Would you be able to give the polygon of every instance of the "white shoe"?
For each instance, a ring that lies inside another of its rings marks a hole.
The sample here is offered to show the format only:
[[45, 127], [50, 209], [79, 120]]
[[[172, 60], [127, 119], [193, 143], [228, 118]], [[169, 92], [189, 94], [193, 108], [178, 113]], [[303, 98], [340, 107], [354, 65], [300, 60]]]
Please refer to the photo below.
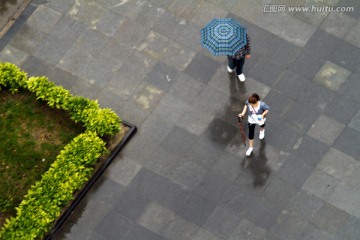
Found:
[[227, 68], [228, 73], [232, 73], [234, 70], [235, 69], [231, 69], [228, 65]]
[[246, 152], [246, 156], [250, 156], [253, 150], [253, 147], [249, 147], [247, 151]]
[[260, 140], [264, 139], [265, 135], [265, 129], [261, 130], [260, 129], [259, 135], [259, 139], [262, 139]]
[[244, 80], [246, 79], [244, 74], [239, 74], [241, 75], [238, 75], [239, 80], [242, 82], [246, 81]]

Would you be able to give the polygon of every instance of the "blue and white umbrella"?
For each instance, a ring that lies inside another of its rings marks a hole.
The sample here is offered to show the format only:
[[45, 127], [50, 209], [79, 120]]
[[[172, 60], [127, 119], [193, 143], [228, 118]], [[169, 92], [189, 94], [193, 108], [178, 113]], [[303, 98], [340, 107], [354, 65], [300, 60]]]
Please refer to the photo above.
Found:
[[230, 18], [223, 18], [219, 19], [214, 19], [209, 22], [205, 27], [201, 29], [201, 42], [202, 46], [206, 48], [214, 55], [234, 55], [242, 48], [246, 45], [246, 35], [247, 31], [246, 28], [241, 25], [236, 21]]

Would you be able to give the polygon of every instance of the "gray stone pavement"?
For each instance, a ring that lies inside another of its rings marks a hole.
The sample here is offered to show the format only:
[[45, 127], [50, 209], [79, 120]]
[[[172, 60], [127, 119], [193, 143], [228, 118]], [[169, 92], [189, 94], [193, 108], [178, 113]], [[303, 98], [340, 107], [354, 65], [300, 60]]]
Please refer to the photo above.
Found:
[[[309, 239], [325, 240], [360, 239], [360, 101], [358, 97], [360, 88], [360, 3], [356, 1], [321, 0], [277, 0], [269, 1], [231, 0], [51, 0], [47, 1], [32, 1], [22, 23], [17, 25], [1, 46], [0, 60], [16, 63], [31, 75], [45, 75], [77, 94], [98, 100], [102, 107], [111, 107], [124, 119], [138, 126], [138, 132], [84, 199], [54, 239], [108, 239], [138, 239], [225, 240], [246, 239], [292, 240]], [[248, 27], [252, 42], [252, 58], [245, 63], [246, 83], [241, 83], [226, 72], [226, 58], [212, 56], [200, 46], [200, 29], [214, 17], [233, 17]], [[240, 138], [236, 116], [241, 110], [245, 100], [252, 92], [257, 92], [271, 108], [267, 123], [266, 139], [262, 141], [256, 139], [254, 154], [247, 159]], [[291, 6], [315, 6], [354, 7], [353, 11], [344, 13], [324, 11], [312, 12], [286, 10], [270, 13], [270, 3]]]

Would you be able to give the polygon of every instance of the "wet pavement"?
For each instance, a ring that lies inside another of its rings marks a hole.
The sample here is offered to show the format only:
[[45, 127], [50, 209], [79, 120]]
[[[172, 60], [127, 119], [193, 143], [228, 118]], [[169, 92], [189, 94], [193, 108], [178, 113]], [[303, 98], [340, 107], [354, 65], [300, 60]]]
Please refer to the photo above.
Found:
[[[141, 0], [137, 1], [71, 0], [53, 1], [32, 1], [22, 16], [0, 43], [0, 60], [13, 62], [32, 75], [45, 75], [77, 94], [98, 100], [102, 107], [110, 107], [126, 120], [138, 126], [138, 132], [80, 204], [54, 239], [115, 239], [137, 239], [225, 240], [245, 239], [288, 240], [319, 239], [360, 239], [360, 110], [359, 90], [360, 86], [360, 5], [357, 1], [325, 0], [321, 1], [295, 0], [285, 6], [284, 1], [218, 0]], [[214, 17], [233, 17], [246, 26], [252, 39], [252, 58], [245, 63], [246, 82], [241, 84], [233, 75], [226, 73], [226, 57], [214, 57], [200, 46], [200, 29]], [[266, 136], [264, 140], [255, 139], [255, 149], [251, 157], [246, 157], [237, 123], [237, 114], [242, 110], [245, 99], [255, 91], [271, 108], [266, 127]], [[323, 11], [290, 11], [289, 6], [326, 6], [355, 8], [345, 13]]]

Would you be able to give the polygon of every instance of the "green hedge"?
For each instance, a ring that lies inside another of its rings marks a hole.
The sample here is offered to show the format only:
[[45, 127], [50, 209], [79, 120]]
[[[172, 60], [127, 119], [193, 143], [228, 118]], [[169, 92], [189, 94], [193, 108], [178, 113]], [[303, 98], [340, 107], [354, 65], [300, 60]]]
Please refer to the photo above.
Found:
[[61, 210], [65, 206], [73, 199], [73, 195], [75, 191], [80, 189], [92, 174], [93, 170], [94, 164], [102, 154], [106, 151], [105, 142], [99, 137], [115, 135], [120, 129], [121, 119], [110, 109], [101, 109], [96, 101], [81, 97], [71, 95], [69, 91], [60, 86], [57, 86], [45, 77], [35, 77], [27, 78], [26, 73], [22, 72], [18, 67], [10, 63], [0, 63], [0, 88], [5, 87], [13, 93], [17, 92], [21, 89], [28, 90], [35, 93], [36, 97], [46, 102], [49, 106], [63, 109], [69, 112], [72, 119], [76, 122], [80, 122], [86, 127], [86, 131], [78, 136], [62, 150], [48, 171], [43, 175], [41, 180], [31, 187], [20, 204], [16, 209], [17, 213], [15, 217], [8, 219], [0, 231], [0, 239], [29, 240], [42, 238], [50, 229], [55, 221], [61, 214]]
[[7, 220], [0, 232], [1, 239], [38, 239], [48, 232], [56, 219], [61, 215], [61, 211], [73, 198], [73, 193], [84, 185], [92, 173], [94, 164], [97, 160], [106, 150], [104, 141], [93, 132], [86, 132], [78, 136], [62, 150], [48, 171], [43, 175], [41, 180], [35, 183], [29, 190], [18, 207], [16, 209], [17, 213], [16, 217], [11, 218]]

